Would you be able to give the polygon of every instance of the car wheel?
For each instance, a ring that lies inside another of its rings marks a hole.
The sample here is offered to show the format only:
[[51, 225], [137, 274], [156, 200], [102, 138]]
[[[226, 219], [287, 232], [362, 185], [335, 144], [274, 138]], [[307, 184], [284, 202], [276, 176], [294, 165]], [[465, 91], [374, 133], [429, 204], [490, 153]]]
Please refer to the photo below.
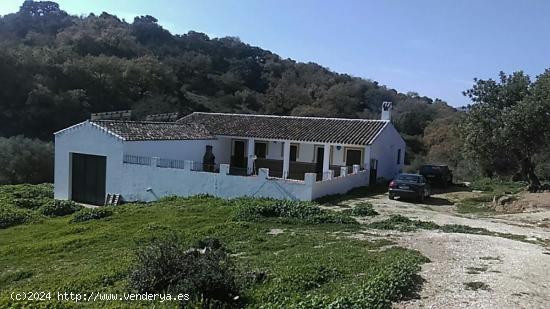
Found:
[[389, 194], [389, 198], [390, 200], [394, 200], [394, 198], [395, 198], [393, 194]]
[[424, 202], [425, 198], [424, 192], [423, 191], [419, 197], [419, 202], [422, 203]]

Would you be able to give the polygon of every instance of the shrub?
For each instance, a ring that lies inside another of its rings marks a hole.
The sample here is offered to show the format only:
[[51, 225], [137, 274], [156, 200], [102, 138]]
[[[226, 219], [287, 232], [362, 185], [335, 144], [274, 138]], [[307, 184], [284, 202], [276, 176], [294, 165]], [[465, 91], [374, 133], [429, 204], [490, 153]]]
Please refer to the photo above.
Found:
[[311, 202], [293, 201], [282, 200], [262, 199], [242, 198], [234, 201], [237, 205], [234, 219], [241, 221], [256, 221], [268, 218], [276, 218], [283, 219], [288, 222], [297, 221], [313, 224], [332, 223], [353, 224], [357, 222], [347, 214], [334, 212], [322, 209], [316, 204]]
[[0, 207], [0, 228], [5, 228], [16, 225], [21, 224], [29, 220], [31, 216], [29, 212], [25, 210], [21, 209], [14, 208]]
[[99, 219], [111, 216], [113, 214], [112, 210], [107, 208], [102, 207], [100, 208], [85, 208], [75, 213], [74, 213], [73, 217], [72, 222], [82, 222]]
[[374, 216], [378, 215], [378, 212], [374, 210], [373, 206], [371, 203], [367, 202], [363, 202], [356, 205], [351, 209], [347, 210], [344, 211], [354, 216]]
[[41, 214], [52, 217], [69, 215], [78, 211], [83, 207], [71, 201], [58, 200], [54, 200], [42, 206], [39, 210]]
[[233, 307], [239, 307], [239, 296], [241, 292], [241, 286], [238, 281], [239, 276], [232, 261], [221, 243], [215, 239], [206, 239], [199, 242], [195, 245], [187, 248], [181, 245], [181, 241], [176, 236], [171, 236], [164, 239], [158, 239], [152, 242], [147, 246], [138, 250], [136, 254], [136, 262], [130, 277], [130, 287], [140, 292], [159, 293], [186, 293], [190, 295], [190, 303], [181, 305], [200, 305], [204, 308]]
[[14, 207], [15, 206], [19, 208], [30, 209], [36, 209], [40, 207], [44, 204], [47, 203], [41, 199], [37, 198], [18, 198], [13, 200]]
[[27, 209], [36, 209], [51, 201], [53, 197], [53, 188], [51, 184], [43, 184], [37, 185], [21, 184], [19, 185], [8, 185], [0, 186], [0, 205], [11, 206]]

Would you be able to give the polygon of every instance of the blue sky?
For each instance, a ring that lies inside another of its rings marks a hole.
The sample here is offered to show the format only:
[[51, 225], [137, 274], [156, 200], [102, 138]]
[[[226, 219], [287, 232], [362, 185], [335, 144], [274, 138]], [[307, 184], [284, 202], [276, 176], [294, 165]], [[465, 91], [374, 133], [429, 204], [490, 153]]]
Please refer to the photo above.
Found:
[[[212, 37], [237, 36], [244, 42], [270, 50], [286, 58], [316, 62], [335, 71], [372, 79], [403, 92], [412, 91], [434, 98], [441, 98], [456, 106], [465, 105], [469, 101], [460, 93], [472, 85], [472, 78], [496, 78], [499, 71], [511, 72], [522, 69], [534, 77], [550, 66], [550, 1], [538, 0], [515, 1], [511, 0], [399, 0], [374, 1], [366, 0], [321, 1], [317, 0], [264, 0], [210, 1], [204, 0], [186, 1], [144, 0], [91, 0], [87, 1], [59, 0], [60, 7], [72, 14], [100, 13], [105, 10], [131, 22], [136, 15], [152, 15], [159, 19], [159, 23], [174, 33], [185, 33], [190, 30], [203, 32]], [[23, 0], [1, 0], [0, 15], [17, 11]]]

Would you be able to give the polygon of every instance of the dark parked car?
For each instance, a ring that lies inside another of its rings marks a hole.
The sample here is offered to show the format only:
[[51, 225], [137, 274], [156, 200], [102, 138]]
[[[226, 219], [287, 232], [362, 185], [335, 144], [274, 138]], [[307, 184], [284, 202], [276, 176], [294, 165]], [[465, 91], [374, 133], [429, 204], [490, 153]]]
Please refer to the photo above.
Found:
[[451, 170], [449, 169], [447, 165], [424, 165], [420, 167], [419, 174], [423, 175], [431, 184], [439, 186], [446, 188], [447, 186], [452, 184], [453, 179], [453, 175]]
[[431, 193], [429, 184], [424, 176], [417, 174], [399, 174], [395, 179], [390, 182], [389, 187], [389, 199], [394, 199], [395, 197], [406, 198], [412, 198], [416, 199], [421, 202], [422, 202], [429, 197]]

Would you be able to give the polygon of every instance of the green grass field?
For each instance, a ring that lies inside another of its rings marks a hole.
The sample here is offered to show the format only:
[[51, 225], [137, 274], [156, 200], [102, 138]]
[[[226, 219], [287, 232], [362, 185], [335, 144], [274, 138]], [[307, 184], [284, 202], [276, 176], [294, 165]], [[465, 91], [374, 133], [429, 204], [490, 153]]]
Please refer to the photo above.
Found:
[[[416, 252], [393, 246], [387, 241], [372, 242], [356, 240], [348, 237], [360, 228], [357, 224], [343, 223], [327, 223], [335, 220], [305, 220], [301, 218], [261, 217], [246, 221], [237, 221], [235, 211], [256, 204], [255, 200], [227, 201], [210, 197], [170, 198], [152, 204], [134, 204], [112, 207], [113, 214], [105, 218], [76, 223], [72, 221], [73, 215], [58, 217], [45, 217], [36, 209], [23, 209], [29, 216], [27, 222], [0, 229], [0, 307], [31, 308], [87, 307], [92, 308], [130, 308], [152, 306], [150, 302], [95, 302], [83, 303], [47, 301], [11, 301], [11, 292], [68, 292], [83, 293], [100, 292], [119, 293], [130, 292], [128, 276], [132, 269], [136, 249], [156, 238], [175, 234], [189, 245], [206, 236], [218, 238], [226, 245], [237, 265], [245, 273], [262, 274], [263, 279], [248, 283], [242, 295], [248, 307], [278, 308], [283, 307], [308, 308], [314, 306], [341, 305], [337, 308], [390, 307], [391, 303], [409, 295], [419, 288], [418, 271], [426, 259]], [[19, 186], [0, 187], [0, 205], [4, 212], [20, 210], [13, 203], [13, 190], [27, 190]], [[177, 303], [157, 303], [156, 308], [177, 307]], [[283, 229], [282, 233], [274, 235], [268, 233], [273, 229]], [[274, 201], [258, 200], [259, 204], [268, 204]]]

